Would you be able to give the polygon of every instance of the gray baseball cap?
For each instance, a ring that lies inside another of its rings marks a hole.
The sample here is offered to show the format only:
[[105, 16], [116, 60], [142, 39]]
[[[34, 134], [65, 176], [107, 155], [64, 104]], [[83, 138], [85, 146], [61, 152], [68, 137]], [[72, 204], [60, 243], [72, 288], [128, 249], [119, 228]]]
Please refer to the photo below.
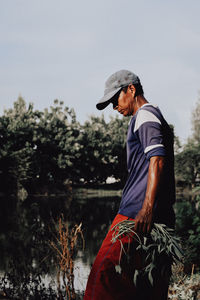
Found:
[[136, 84], [140, 83], [139, 77], [132, 72], [127, 70], [121, 70], [116, 72], [109, 77], [105, 83], [104, 95], [101, 99], [96, 105], [97, 109], [101, 110], [108, 106], [110, 103], [113, 96], [115, 96], [120, 89], [132, 83], [132, 84]]

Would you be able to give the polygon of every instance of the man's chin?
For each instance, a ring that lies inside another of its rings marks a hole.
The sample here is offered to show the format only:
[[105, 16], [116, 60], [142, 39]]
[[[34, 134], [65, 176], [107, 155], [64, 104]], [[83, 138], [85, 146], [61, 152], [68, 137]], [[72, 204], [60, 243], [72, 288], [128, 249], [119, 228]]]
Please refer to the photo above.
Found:
[[120, 114], [124, 116], [130, 116], [131, 114], [129, 112], [125, 111], [119, 111]]
[[130, 116], [131, 114], [126, 111], [125, 110], [122, 114], [124, 115], [122, 116]]

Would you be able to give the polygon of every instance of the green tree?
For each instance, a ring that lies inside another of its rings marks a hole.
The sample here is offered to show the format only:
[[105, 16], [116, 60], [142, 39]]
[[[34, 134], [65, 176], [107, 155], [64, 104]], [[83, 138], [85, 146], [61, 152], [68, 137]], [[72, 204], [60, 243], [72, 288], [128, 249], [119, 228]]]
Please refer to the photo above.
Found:
[[183, 148], [183, 150], [175, 156], [175, 172], [177, 181], [181, 181], [185, 183], [190, 189], [195, 187], [198, 182], [198, 180], [200, 177], [200, 144], [195, 144], [193, 140], [190, 140]]
[[185, 251], [185, 266], [187, 271], [191, 272], [191, 265], [193, 264], [197, 265], [195, 269], [199, 269], [200, 263], [199, 251], [200, 243], [200, 196], [196, 195], [190, 199], [179, 201], [175, 204], [176, 218], [176, 231], [182, 239], [183, 248]]
[[27, 107], [22, 97], [19, 97], [17, 101], [14, 104], [14, 108], [5, 111], [4, 116], [1, 117], [0, 122], [0, 142], [1, 146], [0, 155], [1, 175], [3, 184], [2, 188], [4, 191], [11, 192], [14, 190], [17, 192], [33, 175], [32, 170], [33, 144], [33, 128], [35, 127], [37, 116], [33, 111], [33, 105], [31, 104]]
[[198, 183], [199, 185], [200, 175], [200, 98], [197, 102], [196, 106], [192, 113], [192, 129], [193, 133], [191, 138], [189, 138], [187, 142], [182, 148], [178, 146], [178, 151], [176, 152], [175, 161], [175, 170], [176, 178], [178, 183], [182, 182], [183, 184], [188, 186], [190, 189], [194, 188]]
[[100, 117], [91, 116], [90, 119], [85, 122], [81, 129], [80, 152], [81, 155], [80, 160], [77, 164], [77, 167], [80, 171], [80, 177], [87, 183], [91, 182], [95, 183], [100, 182], [105, 182], [107, 178], [111, 174], [110, 165], [110, 161], [111, 151], [110, 146], [111, 142], [109, 133], [108, 129], [108, 125], [105, 120], [103, 115]]
[[127, 177], [127, 161], [126, 146], [126, 142], [128, 126], [130, 120], [131, 119], [126, 117], [120, 118], [117, 116], [114, 118], [112, 117], [109, 123], [109, 133], [111, 141], [110, 148], [111, 146], [112, 160], [112, 174], [116, 179], [120, 180], [122, 185], [123, 185]]
[[107, 124], [103, 115], [101, 117], [91, 116], [89, 120], [86, 121], [82, 127], [81, 134], [81, 158], [79, 166], [77, 167], [80, 171], [80, 177], [86, 182], [101, 183], [105, 183], [108, 177], [113, 176], [115, 179], [124, 181], [127, 175], [126, 168], [126, 136], [128, 125], [128, 118], [119, 119], [118, 117], [114, 118], [112, 117]]
[[200, 144], [200, 96], [197, 101], [196, 105], [192, 113], [192, 133], [193, 133], [192, 137], [195, 142], [195, 143]]
[[43, 111], [34, 110], [33, 104], [26, 105], [22, 97], [19, 97], [12, 108], [5, 111], [3, 116], [0, 119], [0, 177], [3, 183], [2, 191], [17, 192], [23, 188], [30, 193], [41, 192], [48, 192], [49, 189], [59, 189], [65, 186], [65, 181], [70, 181], [74, 183], [82, 182], [89, 183], [105, 183], [107, 178], [112, 176], [123, 183], [127, 175], [126, 166], [126, 137], [129, 119], [125, 118], [113, 118], [107, 123], [103, 116], [99, 117], [91, 116], [82, 126], [77, 122], [74, 110], [64, 106], [62, 101], [55, 100], [53, 106]]
[[63, 103], [55, 99], [54, 104], [55, 105], [50, 107], [50, 111], [47, 109], [44, 110], [34, 131], [35, 154], [34, 161], [37, 171], [36, 171], [39, 182], [43, 184], [56, 183], [62, 183], [66, 179], [73, 179], [76, 175], [76, 171], [74, 167], [74, 163], [79, 156], [79, 147], [78, 138], [80, 129], [80, 125], [76, 120], [75, 112], [67, 107], [64, 108]]
[[29, 192], [34, 192], [40, 187], [44, 186], [55, 187], [58, 183], [61, 187], [66, 179], [71, 179], [75, 178], [77, 173], [74, 165], [78, 157], [80, 156], [78, 139], [80, 128], [73, 110], [63, 106], [63, 102], [56, 100], [49, 112], [47, 108], [42, 112], [33, 109], [32, 103], [27, 106], [23, 98], [19, 97], [12, 109], [6, 110], [0, 120], [0, 173], [1, 179], [4, 184], [1, 187], [2, 191], [10, 193], [14, 192], [18, 193], [21, 188], [25, 188]]

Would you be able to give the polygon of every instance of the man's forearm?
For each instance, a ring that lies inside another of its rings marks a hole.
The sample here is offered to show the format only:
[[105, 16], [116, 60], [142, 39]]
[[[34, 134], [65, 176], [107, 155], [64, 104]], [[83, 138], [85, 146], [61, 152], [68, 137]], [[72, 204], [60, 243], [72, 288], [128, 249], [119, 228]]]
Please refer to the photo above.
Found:
[[165, 160], [165, 158], [160, 156], [153, 156], [155, 157], [151, 157], [149, 166], [148, 175], [147, 188], [144, 202], [142, 208], [146, 208], [153, 209], [154, 204], [156, 196], [161, 184], [164, 166]]
[[153, 215], [153, 209], [156, 196], [160, 187], [163, 175], [164, 170], [165, 158], [160, 156], [153, 156], [155, 157], [151, 157], [149, 166], [148, 175], [147, 186], [146, 193], [142, 208], [136, 217], [135, 222], [135, 230], [145, 232], [149, 232], [151, 226]]

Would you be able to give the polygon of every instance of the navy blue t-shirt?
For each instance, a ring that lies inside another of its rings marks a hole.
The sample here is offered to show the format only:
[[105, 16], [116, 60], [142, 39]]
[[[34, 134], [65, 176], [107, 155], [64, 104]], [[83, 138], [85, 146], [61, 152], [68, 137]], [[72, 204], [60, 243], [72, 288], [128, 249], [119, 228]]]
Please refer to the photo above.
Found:
[[150, 159], [153, 156], [165, 156], [166, 161], [163, 180], [156, 197], [154, 207], [154, 222], [164, 223], [170, 226], [174, 226], [174, 214], [172, 206], [175, 201], [175, 191], [174, 168], [173, 137], [173, 132], [163, 117], [158, 107], [152, 105], [148, 103], [142, 106], [131, 119], [128, 130], [127, 137], [127, 161], [128, 173], [129, 173], [127, 181], [123, 190], [122, 198], [118, 213], [134, 219], [142, 207], [145, 196], [147, 185], [148, 171]]

